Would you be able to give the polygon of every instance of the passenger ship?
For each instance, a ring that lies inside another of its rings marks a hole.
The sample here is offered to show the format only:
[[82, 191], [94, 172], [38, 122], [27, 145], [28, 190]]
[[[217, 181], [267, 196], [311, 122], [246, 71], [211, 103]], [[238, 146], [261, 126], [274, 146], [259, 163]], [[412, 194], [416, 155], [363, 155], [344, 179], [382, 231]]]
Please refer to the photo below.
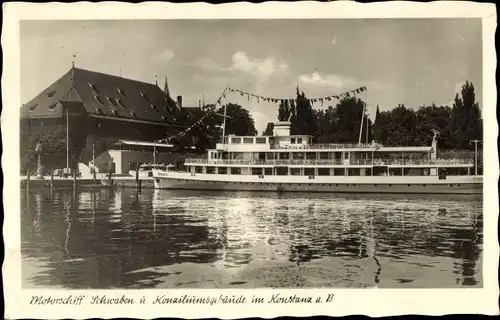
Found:
[[301, 135], [290, 135], [290, 122], [277, 122], [274, 127], [273, 136], [224, 136], [222, 143], [217, 144], [215, 149], [209, 150], [206, 158], [186, 158], [184, 172], [170, 171], [155, 171], [153, 175], [155, 188], [162, 189], [182, 189], [286, 192], [290, 191], [344, 193], [403, 193], [478, 194], [482, 193], [482, 177], [474, 174], [474, 162], [470, 159], [438, 159], [437, 154], [437, 134], [435, 133], [431, 146], [409, 147], [385, 147], [379, 144], [313, 144], [311, 136]]

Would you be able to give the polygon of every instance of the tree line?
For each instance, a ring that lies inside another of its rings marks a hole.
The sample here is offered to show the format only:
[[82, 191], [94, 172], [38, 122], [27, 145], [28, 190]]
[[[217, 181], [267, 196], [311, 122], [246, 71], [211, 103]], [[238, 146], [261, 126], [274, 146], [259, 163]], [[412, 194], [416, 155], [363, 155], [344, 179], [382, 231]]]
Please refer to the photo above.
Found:
[[[401, 104], [389, 111], [380, 111], [378, 105], [374, 123], [366, 114], [366, 102], [356, 97], [344, 97], [334, 106], [330, 106], [325, 109], [313, 109], [303, 92], [297, 88], [297, 99], [290, 103], [286, 101], [281, 103], [278, 109], [278, 121], [291, 121], [291, 134], [305, 134], [313, 136], [316, 143], [345, 143], [358, 142], [360, 138], [362, 142], [376, 142], [386, 146], [428, 146], [432, 143], [433, 129], [439, 132], [438, 145], [441, 150], [471, 150], [475, 147], [471, 140], [482, 139], [482, 118], [479, 106], [475, 99], [475, 90], [472, 83], [466, 82], [455, 96], [452, 106], [438, 106], [434, 104], [422, 106], [415, 110]], [[269, 123], [263, 134], [272, 135], [273, 123]], [[364, 115], [363, 126], [360, 135], [361, 119]]]

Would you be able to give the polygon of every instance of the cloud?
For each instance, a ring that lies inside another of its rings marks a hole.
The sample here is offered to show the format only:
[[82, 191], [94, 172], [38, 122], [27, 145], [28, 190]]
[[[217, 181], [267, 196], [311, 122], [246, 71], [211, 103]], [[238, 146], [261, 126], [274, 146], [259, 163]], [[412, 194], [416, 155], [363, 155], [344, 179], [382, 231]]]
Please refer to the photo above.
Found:
[[243, 72], [250, 74], [256, 78], [261, 81], [266, 81], [273, 75], [279, 72], [285, 72], [289, 69], [289, 65], [284, 61], [278, 61], [274, 58], [268, 57], [263, 60], [250, 58], [245, 52], [235, 52], [232, 57], [232, 64], [229, 69], [234, 72], [238, 71]]
[[319, 72], [315, 71], [310, 74], [303, 74], [298, 76], [298, 80], [301, 84], [320, 88], [324, 88], [326, 87], [340, 90], [351, 89], [362, 86], [367, 86], [371, 88], [378, 89], [386, 88], [392, 85], [388, 83], [383, 83], [376, 81], [365, 81], [346, 76], [336, 74], [332, 74], [322, 75]]
[[170, 49], [166, 49], [157, 55], [157, 59], [160, 60], [169, 61], [173, 59], [175, 55], [174, 51]]
[[334, 74], [322, 75], [317, 72], [313, 72], [312, 74], [303, 74], [298, 77], [299, 82], [309, 85], [328, 87], [331, 87], [339, 89], [345, 88], [349, 88], [357, 84], [358, 80], [357, 82], [355, 79]]

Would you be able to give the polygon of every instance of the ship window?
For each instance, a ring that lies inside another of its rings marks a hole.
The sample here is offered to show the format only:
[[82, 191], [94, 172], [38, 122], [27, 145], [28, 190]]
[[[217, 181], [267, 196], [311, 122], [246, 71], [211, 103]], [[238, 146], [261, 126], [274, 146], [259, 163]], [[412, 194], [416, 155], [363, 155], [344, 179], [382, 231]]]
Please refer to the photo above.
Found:
[[53, 97], [56, 92], [57, 91], [52, 91], [48, 93], [47, 96], [49, 97]]
[[227, 167], [219, 167], [218, 169], [218, 173], [221, 174], [227, 174]]
[[215, 174], [215, 167], [206, 167], [206, 173], [209, 174]]
[[243, 143], [248, 144], [253, 144], [253, 138], [243, 138]]
[[232, 167], [230, 171], [231, 174], [233, 175], [237, 175], [241, 174], [241, 168], [237, 167]]
[[99, 92], [96, 87], [95, 85], [90, 82], [88, 83], [90, 87], [94, 92], [94, 94], [98, 94]]
[[291, 138], [291, 144], [295, 144], [296, 140], [295, 138]]
[[48, 107], [50, 111], [51, 110], [52, 110], [56, 108], [56, 104], [54, 104], [56, 103], [52, 104]]
[[256, 137], [255, 140], [256, 143], [259, 144], [265, 144], [266, 142], [266, 138], [264, 137]]
[[271, 168], [264, 168], [264, 175], [273, 175], [273, 169]]
[[301, 144], [302, 142], [302, 138], [297, 138], [296, 140], [298, 144]]
[[40, 104], [35, 104], [29, 107], [29, 111], [34, 111], [39, 105]]
[[232, 139], [231, 137], [231, 143], [232, 143], [236, 144], [241, 143], [241, 138], [237, 138], [233, 137]]

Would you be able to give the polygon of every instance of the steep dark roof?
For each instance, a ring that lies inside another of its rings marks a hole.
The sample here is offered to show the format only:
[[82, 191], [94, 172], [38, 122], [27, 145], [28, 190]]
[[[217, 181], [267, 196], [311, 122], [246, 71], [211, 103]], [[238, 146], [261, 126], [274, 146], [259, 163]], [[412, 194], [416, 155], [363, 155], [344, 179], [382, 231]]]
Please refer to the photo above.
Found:
[[102, 117], [119, 118], [133, 120], [142, 120], [174, 124], [180, 124], [180, 112], [175, 104], [157, 85], [81, 69], [73, 68], [54, 83], [21, 108], [21, 117], [37, 118], [42, 117], [59, 116], [52, 107], [60, 101], [69, 101], [82, 102], [86, 112], [91, 117]]

